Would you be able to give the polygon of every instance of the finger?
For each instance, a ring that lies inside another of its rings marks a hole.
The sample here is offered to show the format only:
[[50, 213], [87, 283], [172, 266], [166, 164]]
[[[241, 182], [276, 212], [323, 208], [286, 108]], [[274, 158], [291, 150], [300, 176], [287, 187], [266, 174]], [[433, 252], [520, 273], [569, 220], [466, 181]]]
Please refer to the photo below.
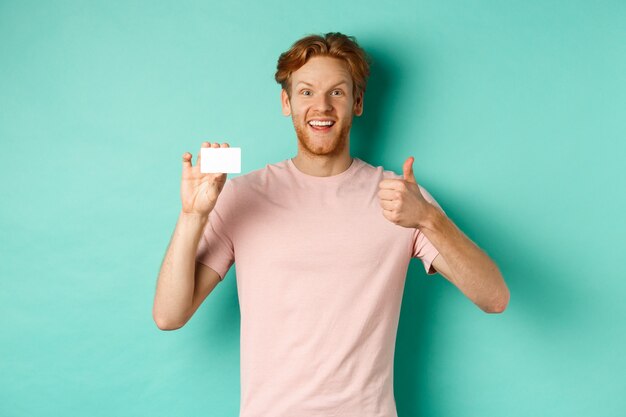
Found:
[[392, 210], [389, 210], [383, 209], [383, 215], [387, 220], [392, 221], [394, 213]]
[[183, 163], [183, 168], [190, 168], [192, 165], [191, 161], [192, 157], [192, 154], [188, 152], [185, 152], [183, 155], [182, 159]]
[[211, 146], [213, 148], [219, 148], [220, 146], [218, 142], [214, 142], [216, 143], [212, 143]]
[[386, 210], [393, 210], [397, 209], [397, 203], [396, 201], [384, 200], [379, 200], [379, 203], [382, 208]]
[[[201, 160], [201, 150], [200, 150], [197, 155], [196, 166], [200, 166]], [[201, 144], [201, 148], [206, 148], [211, 146], [210, 142], [209, 142], [206, 141]]]
[[378, 193], [378, 197], [382, 200], [394, 200], [399, 198], [398, 191], [394, 190], [385, 189], [381, 189]]
[[384, 189], [396, 190], [401, 191], [403, 186], [404, 186], [403, 181], [404, 180], [394, 179], [386, 179], [379, 182], [379, 188]]

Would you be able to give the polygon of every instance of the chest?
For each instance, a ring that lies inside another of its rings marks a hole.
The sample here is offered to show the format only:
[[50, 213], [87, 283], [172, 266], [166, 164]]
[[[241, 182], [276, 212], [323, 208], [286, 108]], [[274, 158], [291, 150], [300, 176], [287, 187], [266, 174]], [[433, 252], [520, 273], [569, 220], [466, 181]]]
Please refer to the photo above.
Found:
[[321, 272], [339, 269], [351, 271], [373, 269], [391, 254], [410, 257], [410, 246], [411, 230], [391, 223], [383, 215], [377, 198], [346, 199], [309, 195], [305, 198], [288, 198], [280, 201], [270, 200], [259, 200], [239, 215], [234, 235], [235, 262], [239, 258], [254, 259], [259, 268], [279, 269], [286, 273]]

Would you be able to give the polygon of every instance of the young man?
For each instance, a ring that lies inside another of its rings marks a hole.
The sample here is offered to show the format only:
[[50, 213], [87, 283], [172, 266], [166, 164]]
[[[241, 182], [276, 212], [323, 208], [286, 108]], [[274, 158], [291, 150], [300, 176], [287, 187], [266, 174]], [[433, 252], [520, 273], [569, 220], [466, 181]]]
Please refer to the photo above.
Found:
[[[276, 79], [282, 86], [281, 97], [283, 114], [292, 118], [298, 141], [297, 156], [226, 181], [226, 174], [200, 174], [200, 154], [194, 167], [189, 153], [183, 155], [182, 210], [159, 275], [153, 313], [157, 326], [163, 330], [183, 327], [211, 291], [223, 279], [236, 259], [237, 286], [241, 312], [241, 417], [376, 416], [397, 416], [393, 391], [393, 359], [401, 299], [410, 258], [420, 258], [428, 275], [440, 272], [485, 312], [503, 312], [509, 300], [509, 291], [495, 263], [454, 225], [430, 194], [417, 183], [412, 169], [413, 157], [405, 160], [402, 177], [349, 155], [349, 134], [353, 117], [363, 113], [363, 96], [369, 71], [368, 57], [353, 38], [337, 33], [302, 38], [279, 58]], [[225, 147], [230, 145], [205, 142], [202, 146]]]

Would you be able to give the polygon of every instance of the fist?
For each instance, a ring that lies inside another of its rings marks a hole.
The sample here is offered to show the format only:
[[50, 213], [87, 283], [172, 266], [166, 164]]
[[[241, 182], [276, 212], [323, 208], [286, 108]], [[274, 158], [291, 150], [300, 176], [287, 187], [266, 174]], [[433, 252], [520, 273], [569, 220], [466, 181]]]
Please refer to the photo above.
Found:
[[383, 216], [392, 223], [409, 228], [418, 228], [424, 223], [431, 207], [430, 203], [427, 202], [421, 193], [413, 172], [412, 166], [414, 159], [413, 157], [408, 157], [403, 166], [403, 179], [385, 179], [380, 182], [378, 195], [380, 204], [383, 210]]

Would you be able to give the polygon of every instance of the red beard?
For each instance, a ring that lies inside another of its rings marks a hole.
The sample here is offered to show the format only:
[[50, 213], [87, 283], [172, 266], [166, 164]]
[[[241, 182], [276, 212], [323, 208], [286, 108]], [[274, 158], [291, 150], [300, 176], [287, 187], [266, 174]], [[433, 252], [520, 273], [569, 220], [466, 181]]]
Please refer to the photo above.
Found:
[[299, 143], [303, 152], [311, 156], [317, 155], [332, 156], [336, 156], [340, 155], [348, 144], [349, 133], [351, 126], [351, 121], [338, 127], [338, 122], [330, 129], [340, 129], [332, 133], [316, 135], [310, 126], [306, 122], [303, 127], [294, 121], [294, 126]]

